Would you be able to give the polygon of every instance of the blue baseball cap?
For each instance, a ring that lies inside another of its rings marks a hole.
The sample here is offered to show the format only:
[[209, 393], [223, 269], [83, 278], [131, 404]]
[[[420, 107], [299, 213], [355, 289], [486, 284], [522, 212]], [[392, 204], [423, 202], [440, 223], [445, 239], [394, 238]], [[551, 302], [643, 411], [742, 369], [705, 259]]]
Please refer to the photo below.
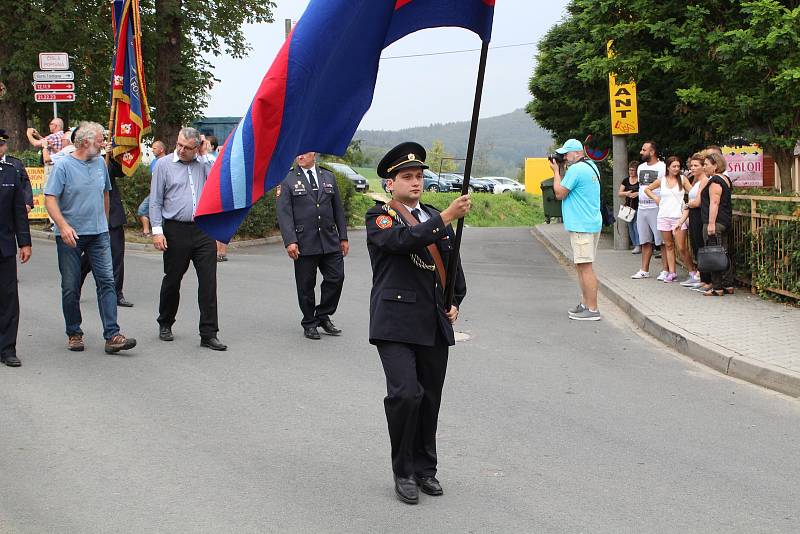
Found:
[[569, 152], [576, 151], [583, 151], [584, 148], [581, 142], [573, 138], [566, 141], [562, 147], [557, 149], [556, 152], [560, 154], [565, 154]]

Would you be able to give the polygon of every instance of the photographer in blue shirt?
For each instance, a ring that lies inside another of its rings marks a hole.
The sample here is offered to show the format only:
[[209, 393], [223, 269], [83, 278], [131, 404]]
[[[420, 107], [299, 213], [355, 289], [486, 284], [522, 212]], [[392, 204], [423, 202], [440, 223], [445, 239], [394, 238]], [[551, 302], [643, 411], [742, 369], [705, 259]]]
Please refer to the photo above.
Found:
[[575, 139], [569, 139], [555, 152], [562, 156], [568, 167], [566, 173], [561, 178], [561, 168], [558, 157], [549, 157], [554, 176], [554, 192], [557, 199], [562, 200], [562, 215], [565, 229], [569, 232], [574, 261], [578, 274], [582, 298], [580, 303], [568, 312], [569, 319], [585, 321], [596, 321], [601, 319], [597, 304], [597, 293], [598, 283], [593, 268], [602, 225], [602, 218], [600, 208], [600, 174], [596, 164], [585, 156], [583, 144]]

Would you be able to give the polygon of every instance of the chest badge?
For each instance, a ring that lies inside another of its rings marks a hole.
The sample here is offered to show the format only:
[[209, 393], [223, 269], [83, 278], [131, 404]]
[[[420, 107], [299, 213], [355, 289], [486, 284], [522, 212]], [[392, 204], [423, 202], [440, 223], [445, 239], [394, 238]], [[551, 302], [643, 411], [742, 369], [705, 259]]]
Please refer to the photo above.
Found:
[[393, 222], [392, 218], [387, 215], [380, 215], [376, 220], [376, 224], [379, 228], [383, 230], [391, 228], [393, 226]]

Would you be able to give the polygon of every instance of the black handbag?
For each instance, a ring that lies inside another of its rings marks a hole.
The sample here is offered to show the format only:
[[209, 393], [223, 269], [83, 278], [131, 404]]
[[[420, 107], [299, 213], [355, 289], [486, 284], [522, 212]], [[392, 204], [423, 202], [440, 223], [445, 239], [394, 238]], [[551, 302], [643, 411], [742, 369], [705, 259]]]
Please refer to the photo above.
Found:
[[[723, 272], [728, 269], [729, 259], [725, 247], [721, 244], [718, 236], [709, 236], [704, 247], [701, 247], [698, 251], [697, 259], [698, 269], [701, 272]], [[715, 244], [710, 244], [713, 238]]]

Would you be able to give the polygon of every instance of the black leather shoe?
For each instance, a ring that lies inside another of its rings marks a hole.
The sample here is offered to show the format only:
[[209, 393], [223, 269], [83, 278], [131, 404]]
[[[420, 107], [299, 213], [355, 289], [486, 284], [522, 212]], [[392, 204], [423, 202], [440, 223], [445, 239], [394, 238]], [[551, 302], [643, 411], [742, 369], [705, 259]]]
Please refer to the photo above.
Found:
[[339, 335], [343, 331], [335, 326], [330, 319], [320, 320], [320, 326], [327, 334], [332, 335]]
[[125, 307], [129, 308], [134, 306], [134, 304], [129, 301], [128, 301], [123, 297], [119, 297], [117, 303], [119, 308], [120, 307]]
[[159, 329], [159, 339], [163, 341], [173, 341], [174, 337], [171, 330], [171, 327], [165, 326], [161, 326]]
[[16, 355], [8, 355], [0, 357], [0, 362], [10, 367], [21, 367], [21, 362]]
[[204, 347], [209, 348], [216, 351], [223, 351], [227, 350], [227, 346], [219, 341], [215, 336], [214, 338], [205, 338], [201, 339], [201, 346]]
[[395, 476], [394, 479], [396, 496], [404, 503], [414, 505], [419, 502], [419, 496], [417, 484], [413, 478], [402, 478]]
[[443, 490], [438, 480], [434, 477], [419, 476], [415, 476], [414, 478], [417, 484], [423, 492], [429, 495], [434, 496], [439, 496], [443, 495]]
[[304, 328], [304, 336], [309, 339], [316, 340], [322, 339], [316, 327], [306, 327], [308, 328]]

